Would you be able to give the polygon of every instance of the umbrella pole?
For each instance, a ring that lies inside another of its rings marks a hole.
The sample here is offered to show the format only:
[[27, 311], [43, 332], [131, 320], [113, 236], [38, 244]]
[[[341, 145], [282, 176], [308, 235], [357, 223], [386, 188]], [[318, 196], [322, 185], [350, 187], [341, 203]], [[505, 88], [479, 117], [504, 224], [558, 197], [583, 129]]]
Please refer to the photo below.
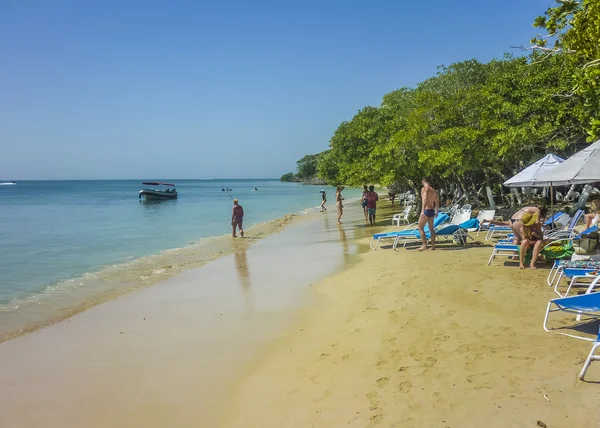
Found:
[[553, 186], [552, 182], [550, 182], [550, 191], [551, 207], [551, 211], [552, 227], [553, 231], [555, 229], [554, 218], [553, 203], [554, 201]]

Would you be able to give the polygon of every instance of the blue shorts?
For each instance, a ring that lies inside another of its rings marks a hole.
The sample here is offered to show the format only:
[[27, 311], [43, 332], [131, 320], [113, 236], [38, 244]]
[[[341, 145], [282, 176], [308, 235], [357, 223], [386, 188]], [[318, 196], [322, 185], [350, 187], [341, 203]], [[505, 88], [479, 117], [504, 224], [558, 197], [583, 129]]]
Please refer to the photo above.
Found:
[[433, 209], [425, 209], [424, 211], [424, 215], [429, 218], [431, 218], [435, 217], [435, 210]]
[[362, 202], [362, 207], [365, 208], [366, 208], [367, 204], [367, 202], [365, 201]]
[[376, 208], [367, 208], [368, 214], [368, 215], [373, 216], [375, 216], [376, 212]]

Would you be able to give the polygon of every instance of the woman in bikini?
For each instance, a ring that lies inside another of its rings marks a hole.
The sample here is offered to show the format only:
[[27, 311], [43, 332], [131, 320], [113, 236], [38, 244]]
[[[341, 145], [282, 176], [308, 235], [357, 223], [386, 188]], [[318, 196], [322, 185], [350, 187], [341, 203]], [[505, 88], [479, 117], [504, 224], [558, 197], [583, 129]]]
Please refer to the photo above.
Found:
[[338, 213], [338, 217], [337, 222], [338, 225], [342, 224], [341, 222], [341, 218], [343, 214], [343, 205], [342, 201], [344, 200], [341, 193], [343, 189], [343, 187], [342, 186], [338, 186], [336, 192], [336, 205]]
[[544, 208], [540, 209], [539, 207], [533, 206], [528, 206], [530, 207], [525, 207], [515, 212], [509, 221], [511, 227], [514, 234], [514, 244], [521, 244], [524, 238], [523, 224], [523, 217], [528, 215], [535, 216], [535, 222], [541, 231], [541, 219], [546, 210]]
[[364, 185], [361, 200], [361, 205], [363, 209], [365, 218], [365, 222], [368, 222], [368, 218], [367, 201], [367, 196], [369, 192], [367, 185]]

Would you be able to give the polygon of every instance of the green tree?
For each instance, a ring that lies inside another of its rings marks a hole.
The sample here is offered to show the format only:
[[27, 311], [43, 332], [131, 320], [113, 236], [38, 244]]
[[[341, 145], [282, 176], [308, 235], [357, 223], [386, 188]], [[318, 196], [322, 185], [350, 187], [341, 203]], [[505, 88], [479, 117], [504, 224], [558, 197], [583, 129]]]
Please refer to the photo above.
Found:
[[312, 178], [316, 175], [317, 169], [317, 165], [319, 154], [315, 155], [307, 155], [298, 161], [297, 162], [297, 174], [300, 179], [307, 180]]
[[537, 37], [532, 40], [534, 49], [566, 56], [575, 66], [572, 78], [572, 86], [574, 94], [581, 97], [584, 101], [586, 126], [590, 135], [589, 140], [597, 138], [600, 134], [600, 0], [557, 0], [558, 5], [547, 10], [544, 15], [536, 18], [533, 26], [545, 29], [548, 34], [543, 37]]
[[290, 172], [281, 176], [280, 181], [285, 182], [291, 182], [294, 180], [295, 176], [296, 175], [292, 172]]

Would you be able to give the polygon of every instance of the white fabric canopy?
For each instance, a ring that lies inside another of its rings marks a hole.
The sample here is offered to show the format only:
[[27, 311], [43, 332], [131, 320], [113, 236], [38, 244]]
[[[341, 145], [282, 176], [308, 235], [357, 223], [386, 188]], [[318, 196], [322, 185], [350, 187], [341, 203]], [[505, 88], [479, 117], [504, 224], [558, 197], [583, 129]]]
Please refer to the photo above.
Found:
[[523, 187], [546, 186], [550, 184], [539, 184], [539, 177], [543, 174], [550, 171], [565, 160], [553, 154], [548, 154], [523, 170], [516, 175], [505, 182], [503, 184], [508, 187]]
[[551, 184], [557, 186], [561, 186], [575, 184], [582, 184], [600, 181], [600, 139], [572, 156], [559, 165], [541, 174], [536, 182], [533, 186], [541, 187]]

